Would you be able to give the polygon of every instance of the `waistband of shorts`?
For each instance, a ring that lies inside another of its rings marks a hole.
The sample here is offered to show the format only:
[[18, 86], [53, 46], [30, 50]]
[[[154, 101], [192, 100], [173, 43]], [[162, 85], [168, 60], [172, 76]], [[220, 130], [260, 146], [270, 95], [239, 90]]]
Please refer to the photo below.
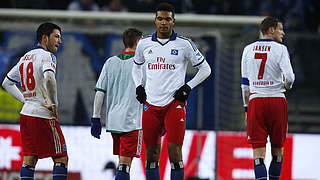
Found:
[[157, 110], [161, 110], [166, 109], [176, 100], [173, 100], [173, 101], [166, 105], [161, 107], [162, 106], [156, 106], [151, 104], [146, 101], [145, 104], [146, 105], [152, 109]]
[[254, 98], [261, 97], [280, 97], [285, 98], [285, 97], [284, 93], [269, 94], [264, 94], [252, 93], [251, 95], [250, 93], [249, 100], [249, 101]]

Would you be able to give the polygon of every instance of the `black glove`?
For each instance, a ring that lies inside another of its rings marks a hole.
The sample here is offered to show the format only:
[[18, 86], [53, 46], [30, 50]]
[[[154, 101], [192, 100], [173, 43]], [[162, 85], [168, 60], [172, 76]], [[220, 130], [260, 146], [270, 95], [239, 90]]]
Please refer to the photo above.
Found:
[[137, 87], [136, 90], [136, 98], [141, 104], [145, 103], [147, 96], [145, 92], [145, 90], [143, 86], [141, 85]]
[[182, 86], [175, 92], [175, 93], [173, 97], [177, 100], [183, 102], [185, 102], [187, 99], [190, 93], [191, 89], [191, 87], [186, 84]]
[[96, 138], [100, 139], [101, 131], [101, 125], [100, 118], [93, 118], [92, 116], [91, 121], [91, 135], [95, 137]]

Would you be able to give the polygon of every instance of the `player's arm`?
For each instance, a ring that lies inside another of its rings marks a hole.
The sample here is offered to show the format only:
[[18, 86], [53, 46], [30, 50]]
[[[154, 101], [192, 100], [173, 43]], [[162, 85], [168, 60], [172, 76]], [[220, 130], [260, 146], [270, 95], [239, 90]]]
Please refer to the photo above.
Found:
[[10, 80], [7, 76], [3, 81], [2, 86], [9, 94], [22, 103], [26, 102], [25, 101], [23, 95], [20, 91], [16, 85], [17, 82], [13, 81], [15, 80]]
[[44, 83], [47, 90], [48, 97], [51, 103], [52, 104], [44, 104], [42, 105], [52, 111], [53, 114], [56, 119], [58, 118], [58, 114], [57, 105], [58, 104], [57, 97], [57, 86], [54, 72], [49, 70], [44, 72], [44, 79], [45, 83]]
[[95, 94], [93, 109], [93, 113], [92, 117], [95, 118], [101, 118], [101, 111], [102, 107], [105, 94], [103, 91], [101, 91], [97, 90]]
[[199, 65], [195, 67], [198, 68], [198, 71], [194, 77], [188, 82], [187, 83], [188, 87], [189, 85], [191, 89], [192, 89], [198, 85], [206, 79], [211, 73], [211, 69], [208, 63], [205, 60]]
[[93, 110], [93, 114], [91, 120], [91, 135], [95, 137], [96, 138], [100, 139], [101, 131], [101, 113], [101, 109], [102, 107], [105, 94], [105, 91], [99, 90], [101, 89], [96, 88], [96, 92], [94, 100]]
[[100, 139], [101, 131], [101, 111], [107, 87], [107, 80], [108, 82], [107, 75], [108, 63], [109, 61], [107, 60], [103, 67], [97, 82], [96, 84], [95, 91], [96, 91], [94, 100], [93, 109], [93, 114], [91, 120], [91, 135], [96, 138]]
[[147, 96], [145, 90], [145, 89], [143, 86], [142, 79], [143, 81], [143, 75], [142, 66], [144, 63], [145, 62], [143, 52], [143, 48], [140, 42], [140, 40], [137, 45], [136, 52], [135, 51], [134, 61], [132, 69], [132, 77], [136, 87], [136, 99], [142, 104], [146, 102]]
[[249, 82], [247, 69], [246, 62], [247, 62], [246, 55], [246, 48], [245, 48], [242, 56], [241, 65], [241, 77], [242, 75], [241, 84], [242, 94], [243, 104], [245, 115], [245, 125], [246, 123], [247, 111], [248, 107], [249, 97], [250, 92], [249, 85], [250, 84]]
[[291, 89], [295, 79], [295, 76], [293, 72], [292, 66], [291, 66], [289, 54], [287, 49], [284, 45], [284, 48], [281, 59], [280, 60], [280, 67], [283, 73], [284, 79], [284, 88], [287, 90]]
[[174, 98], [182, 102], [186, 101], [189, 95], [191, 90], [205, 80], [211, 73], [211, 69], [209, 65], [201, 53], [196, 47], [194, 43], [189, 39], [187, 44], [186, 45], [187, 52], [186, 54], [186, 58], [192, 63], [193, 67], [194, 67], [198, 69], [198, 71], [194, 77], [188, 82], [179, 88], [174, 94]]
[[23, 103], [25, 102], [23, 95], [16, 85], [17, 84], [20, 82], [20, 77], [18, 68], [18, 64], [11, 69], [5, 78], [2, 84], [2, 87], [12, 96], [19, 101]]

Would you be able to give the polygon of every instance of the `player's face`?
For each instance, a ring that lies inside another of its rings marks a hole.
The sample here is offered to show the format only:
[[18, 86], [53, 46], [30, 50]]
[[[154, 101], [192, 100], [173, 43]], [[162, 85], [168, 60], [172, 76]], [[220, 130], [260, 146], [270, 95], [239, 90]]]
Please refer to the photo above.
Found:
[[283, 26], [282, 23], [278, 23], [278, 24], [274, 31], [273, 35], [273, 39], [276, 41], [281, 43], [283, 38], [285, 34], [283, 30]]
[[172, 30], [175, 20], [172, 16], [172, 12], [166, 11], [158, 11], [156, 14], [155, 23], [157, 30], [157, 34], [158, 38], [169, 38], [171, 36], [172, 32]]
[[55, 53], [58, 49], [59, 45], [60, 47], [61, 41], [61, 35], [59, 30], [58, 29], [54, 29], [52, 33], [50, 35], [47, 42], [46, 47], [47, 45], [47, 50], [50, 52]]

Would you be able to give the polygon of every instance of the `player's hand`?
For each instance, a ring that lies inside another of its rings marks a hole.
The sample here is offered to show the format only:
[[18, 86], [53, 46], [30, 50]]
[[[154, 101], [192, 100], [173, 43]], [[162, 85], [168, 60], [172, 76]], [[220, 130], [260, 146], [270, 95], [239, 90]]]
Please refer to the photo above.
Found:
[[101, 125], [100, 118], [93, 118], [92, 116], [91, 121], [91, 135], [98, 139], [100, 139], [101, 131]]
[[58, 119], [58, 109], [56, 105], [44, 104], [42, 104], [40, 105], [46, 108], [52, 112], [54, 117], [54, 119]]
[[144, 87], [141, 85], [137, 87], [136, 90], [136, 98], [141, 104], [145, 103], [147, 97]]
[[192, 88], [188, 85], [186, 84], [182, 86], [175, 92], [175, 93], [173, 97], [177, 100], [182, 101], [180, 102], [185, 102], [187, 99], [190, 93], [191, 89]]

